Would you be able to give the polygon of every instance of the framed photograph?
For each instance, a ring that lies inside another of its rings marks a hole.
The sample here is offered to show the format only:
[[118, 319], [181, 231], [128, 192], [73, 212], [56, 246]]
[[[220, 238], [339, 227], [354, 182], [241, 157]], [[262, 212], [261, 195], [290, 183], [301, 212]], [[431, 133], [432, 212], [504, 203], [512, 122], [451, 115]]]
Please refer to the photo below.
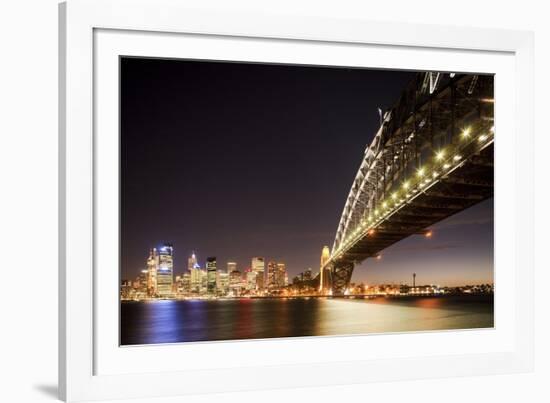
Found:
[[241, 15], [190, 10], [170, 1], [101, 1], [75, 0], [60, 4], [60, 393], [65, 401], [174, 395], [527, 371], [533, 366], [533, 169], [532, 34], [524, 32], [251, 14]]

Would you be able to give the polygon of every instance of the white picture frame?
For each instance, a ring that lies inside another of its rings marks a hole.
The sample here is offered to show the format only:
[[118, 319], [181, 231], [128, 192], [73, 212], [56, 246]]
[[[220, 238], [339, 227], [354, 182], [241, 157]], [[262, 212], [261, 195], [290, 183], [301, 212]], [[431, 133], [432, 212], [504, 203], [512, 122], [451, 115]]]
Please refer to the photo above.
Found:
[[[218, 13], [186, 9], [184, 5], [167, 0], [72, 0], [60, 5], [60, 162], [59, 387], [61, 398], [68, 401], [177, 395], [271, 388], [344, 384], [420, 378], [531, 371], [533, 366], [533, 165], [533, 37], [531, 33], [496, 30], [301, 17]], [[121, 54], [179, 58], [186, 46], [194, 51], [193, 57], [262, 61], [329, 63], [330, 54], [339, 56], [339, 64], [378, 67], [398, 66], [390, 59], [402, 51], [418, 57], [400, 58], [399, 68], [456, 70], [501, 71], [503, 86], [496, 88], [496, 97], [507, 95], [496, 115], [498, 130], [496, 177], [496, 239], [495, 260], [497, 265], [496, 332], [451, 332], [398, 335], [419, 347], [413, 354], [387, 348], [396, 342], [395, 335], [299, 338], [280, 340], [121, 348], [113, 337], [114, 307], [108, 310], [118, 286], [109, 276], [107, 250], [113, 241], [103, 229], [117, 220], [103, 204], [111, 198], [116, 181], [110, 184], [112, 190], [104, 192], [104, 173], [117, 158], [97, 138], [98, 129], [105, 136], [117, 120], [116, 87], [111, 61]], [[357, 52], [374, 52], [377, 62], [363, 62]], [[261, 56], [261, 47], [272, 46], [271, 56]], [[209, 356], [208, 365], [202, 365], [198, 357]], [[216, 357], [232, 357], [231, 365]], [[320, 350], [328, 352], [319, 360]], [[507, 231], [514, 236], [499, 236]], [[223, 46], [216, 45], [216, 41], [225, 41]]]

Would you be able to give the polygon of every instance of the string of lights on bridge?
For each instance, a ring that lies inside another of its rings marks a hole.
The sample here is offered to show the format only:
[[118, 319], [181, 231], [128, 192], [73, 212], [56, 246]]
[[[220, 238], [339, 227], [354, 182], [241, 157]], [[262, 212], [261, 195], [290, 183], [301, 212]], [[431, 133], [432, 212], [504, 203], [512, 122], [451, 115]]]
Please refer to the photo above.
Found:
[[[406, 203], [410, 202], [417, 196], [438, 182], [443, 175], [448, 174], [462, 165], [464, 161], [460, 151], [465, 149], [471, 145], [478, 144], [483, 148], [491, 143], [494, 138], [494, 126], [492, 126], [488, 133], [483, 131], [480, 135], [475, 136], [471, 127], [465, 128], [460, 135], [460, 145], [454, 153], [449, 149], [452, 147], [443, 148], [435, 152], [430, 170], [430, 163], [417, 168], [415, 178], [409, 178], [403, 182], [400, 189], [393, 192], [389, 198], [384, 199], [381, 203], [381, 208], [376, 208], [372, 214], [361, 220], [360, 224], [354, 231], [350, 233], [332, 254], [331, 259], [338, 257], [342, 257], [345, 250], [361, 239], [366, 232], [368, 236], [374, 236], [376, 233], [376, 228], [393, 214]], [[431, 238], [432, 232], [427, 231], [426, 236]], [[381, 255], [375, 256], [379, 259]]]

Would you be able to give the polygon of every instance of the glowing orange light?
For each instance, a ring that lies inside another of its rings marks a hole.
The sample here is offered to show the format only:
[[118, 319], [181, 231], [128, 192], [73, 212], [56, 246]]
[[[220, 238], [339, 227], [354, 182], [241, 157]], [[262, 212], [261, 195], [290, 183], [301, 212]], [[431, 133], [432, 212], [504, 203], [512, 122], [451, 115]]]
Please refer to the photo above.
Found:
[[376, 256], [377, 261], [378, 260], [381, 260], [382, 256], [382, 254], [381, 256], [380, 254]]
[[369, 235], [371, 236], [375, 234], [375, 230], [374, 229], [370, 229], [368, 232], [368, 236]]
[[431, 230], [429, 232], [428, 230], [425, 234], [425, 237], [430, 238], [431, 238], [433, 234]]

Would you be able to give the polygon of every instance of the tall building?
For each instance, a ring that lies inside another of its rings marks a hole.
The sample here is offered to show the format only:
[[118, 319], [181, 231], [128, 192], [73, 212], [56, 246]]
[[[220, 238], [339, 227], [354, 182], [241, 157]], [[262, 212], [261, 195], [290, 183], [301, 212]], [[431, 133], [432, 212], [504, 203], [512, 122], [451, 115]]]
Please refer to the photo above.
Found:
[[196, 265], [197, 267], [197, 260], [196, 256], [194, 252], [192, 252], [192, 254], [188, 259], [188, 265], [187, 267], [190, 272], [191, 272], [191, 270], [195, 268]]
[[157, 276], [158, 262], [159, 260], [156, 248], [150, 250], [149, 256], [147, 259], [147, 295], [151, 297], [157, 295]]
[[246, 284], [245, 288], [249, 291], [252, 291], [256, 290], [257, 286], [257, 272], [256, 272], [251, 269], [250, 269], [246, 271]]
[[319, 290], [322, 294], [327, 293], [330, 288], [330, 267], [325, 267], [327, 262], [330, 258], [330, 250], [328, 246], [323, 246], [320, 262], [320, 279]]
[[226, 272], [219, 270], [218, 272], [217, 270], [216, 285], [216, 293], [219, 295], [226, 295], [229, 289], [229, 277], [230, 275]]
[[276, 288], [277, 269], [277, 265], [276, 262], [270, 261], [267, 266], [267, 288], [271, 289]]
[[207, 290], [208, 294], [213, 295], [216, 293], [216, 282], [217, 272], [216, 261], [216, 257], [208, 257], [206, 262], [207, 280]]
[[230, 274], [232, 272], [237, 270], [237, 263], [235, 262], [227, 262], [227, 273]]
[[277, 262], [276, 282], [277, 288], [282, 288], [288, 285], [288, 280], [285, 263], [279, 262], [278, 264]]
[[252, 260], [251, 267], [252, 271], [256, 273], [256, 288], [259, 290], [263, 290], [265, 287], [265, 261], [263, 257], [253, 257]]
[[240, 271], [237, 270], [230, 273], [229, 283], [229, 287], [233, 294], [233, 296], [239, 296], [241, 292], [242, 284], [242, 280]]
[[163, 244], [158, 250], [158, 258], [157, 281], [157, 294], [162, 297], [168, 297], [173, 295], [174, 282], [173, 271], [173, 249], [172, 245], [168, 244]]

